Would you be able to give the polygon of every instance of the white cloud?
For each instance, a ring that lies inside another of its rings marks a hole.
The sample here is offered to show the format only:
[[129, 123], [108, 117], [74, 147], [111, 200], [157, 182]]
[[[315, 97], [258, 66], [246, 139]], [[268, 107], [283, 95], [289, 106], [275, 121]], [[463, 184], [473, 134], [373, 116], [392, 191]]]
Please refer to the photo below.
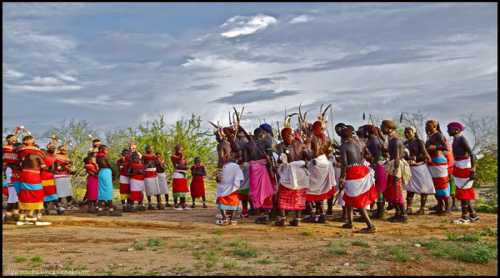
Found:
[[89, 106], [93, 107], [97, 106], [106, 107], [129, 107], [133, 105], [133, 102], [130, 101], [113, 99], [110, 95], [100, 95], [94, 98], [62, 98], [58, 100], [58, 102], [75, 105], [82, 106]]
[[313, 18], [313, 17], [306, 15], [302, 15], [295, 17], [288, 22], [291, 24], [303, 23], [311, 21]]
[[228, 59], [214, 55], [207, 55], [209, 56], [201, 57], [189, 58], [186, 62], [182, 64], [183, 67], [190, 68], [209, 68], [218, 70], [231, 69], [236, 69], [253, 68], [255, 65], [251, 63], [243, 61]]
[[249, 35], [261, 30], [267, 29], [270, 25], [277, 24], [278, 20], [271, 16], [260, 14], [257, 15], [252, 17], [242, 16], [236, 16], [229, 19], [221, 26], [229, 29], [221, 34], [221, 36], [228, 38], [233, 38], [244, 35]]
[[58, 74], [57, 76], [62, 80], [69, 82], [75, 82], [78, 80], [74, 77], [66, 74]]
[[60, 80], [56, 78], [52, 77], [37, 77], [39, 76], [35, 77], [31, 83], [35, 85], [49, 86], [60, 85], [64, 83]]
[[21, 72], [16, 71], [11, 69], [7, 69], [4, 74], [4, 77], [9, 79], [13, 79], [20, 78], [24, 76], [25, 76], [25, 74]]
[[82, 89], [83, 87], [79, 85], [62, 85], [58, 86], [52, 85], [41, 86], [31, 85], [11, 85], [7, 84], [6, 87], [15, 91], [22, 91], [43, 92], [54, 92], [69, 91], [73, 91]]

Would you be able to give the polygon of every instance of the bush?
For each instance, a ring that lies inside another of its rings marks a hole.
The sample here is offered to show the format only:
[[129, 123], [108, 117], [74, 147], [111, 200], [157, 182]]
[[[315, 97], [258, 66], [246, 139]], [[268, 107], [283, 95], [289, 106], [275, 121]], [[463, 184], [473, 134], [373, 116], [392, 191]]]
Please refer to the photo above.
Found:
[[[181, 144], [188, 160], [188, 165], [192, 165], [194, 157], [199, 156], [207, 171], [207, 179], [211, 179], [211, 175], [215, 170], [217, 160], [215, 148], [216, 145], [215, 138], [210, 130], [201, 130], [201, 118], [193, 114], [190, 119], [181, 119], [171, 126], [167, 126], [162, 115], [156, 120], [142, 124], [137, 127], [131, 127], [125, 130], [113, 130], [106, 132], [105, 137], [101, 138], [102, 142], [110, 148], [108, 156], [116, 175], [118, 172], [115, 161], [119, 159], [121, 153], [121, 149], [128, 148], [129, 142], [134, 141], [137, 145], [138, 152], [144, 153], [145, 145], [152, 145], [154, 152], [160, 152], [165, 160], [166, 164], [166, 172], [170, 177], [173, 172], [173, 167], [170, 161], [170, 157], [176, 144]], [[42, 136], [49, 137], [54, 134], [63, 141], [69, 143], [68, 155], [73, 164], [75, 173], [72, 177], [72, 182], [75, 187], [85, 188], [86, 182], [86, 174], [83, 161], [91, 147], [92, 138], [88, 134], [96, 135], [96, 131], [92, 129], [86, 121], [79, 121], [73, 120], [57, 128], [53, 128]], [[213, 183], [209, 180], [207, 180], [207, 187], [214, 187]], [[114, 180], [114, 187], [119, 188], [118, 180]]]
[[347, 251], [344, 245], [344, 244], [337, 243], [333, 242], [330, 242], [327, 246], [327, 252], [328, 254], [338, 256], [347, 255]]
[[477, 160], [476, 173], [477, 171], [476, 186], [479, 187], [486, 184], [497, 184], [497, 157], [496, 153], [486, 152], [488, 153], [483, 153], [483, 157]]

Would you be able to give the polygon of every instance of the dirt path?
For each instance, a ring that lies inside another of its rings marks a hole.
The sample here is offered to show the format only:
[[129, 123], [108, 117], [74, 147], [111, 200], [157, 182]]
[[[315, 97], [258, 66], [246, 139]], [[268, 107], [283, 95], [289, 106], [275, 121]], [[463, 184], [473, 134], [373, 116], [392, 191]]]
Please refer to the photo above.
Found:
[[[375, 221], [378, 231], [373, 235], [365, 235], [342, 229], [340, 222], [329, 221], [325, 224], [304, 224], [299, 227], [273, 227], [253, 224], [252, 219], [245, 220], [234, 226], [219, 227], [214, 224], [215, 208], [184, 211], [168, 210], [125, 214], [121, 217], [98, 217], [90, 214], [74, 212], [64, 216], [46, 216], [46, 221], [52, 221], [53, 225], [46, 227], [3, 225], [3, 274], [132, 275], [218, 275], [358, 275], [497, 275], [497, 257], [486, 263], [471, 263], [444, 257], [439, 257], [435, 250], [428, 250], [419, 243], [429, 241], [433, 237], [443, 242], [452, 234], [472, 234], [479, 231], [490, 231], [481, 237], [481, 242], [496, 246], [496, 239], [497, 219], [496, 214], [481, 214], [481, 220], [475, 224], [461, 225], [452, 224], [451, 220], [458, 217], [457, 213], [451, 216], [439, 217], [430, 215], [411, 217], [408, 224], [395, 224], [385, 221]], [[362, 228], [364, 223], [355, 223], [355, 230]]]

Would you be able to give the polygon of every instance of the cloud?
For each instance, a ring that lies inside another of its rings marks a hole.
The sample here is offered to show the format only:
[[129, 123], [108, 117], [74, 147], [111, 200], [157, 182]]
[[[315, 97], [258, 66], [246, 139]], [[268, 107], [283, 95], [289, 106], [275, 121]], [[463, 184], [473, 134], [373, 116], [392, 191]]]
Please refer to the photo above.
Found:
[[274, 17], [261, 14], [252, 17], [244, 16], [236, 16], [232, 17], [225, 22], [221, 27], [229, 30], [220, 33], [222, 37], [229, 38], [235, 38], [241, 36], [249, 35], [267, 28], [271, 25], [277, 24], [278, 20]]
[[306, 15], [302, 15], [295, 17], [290, 20], [289, 23], [292, 24], [305, 23], [310, 21], [314, 18], [313, 17]]
[[275, 84], [274, 80], [275, 81], [284, 80], [288, 79], [286, 77], [282, 76], [278, 77], [264, 78], [261, 78], [253, 80], [253, 83], [258, 86], [271, 85]]
[[16, 71], [11, 69], [7, 69], [4, 73], [4, 77], [7, 79], [14, 79], [21, 78], [26, 75], [25, 74], [21, 72]]
[[229, 104], [243, 104], [261, 101], [267, 100], [271, 100], [288, 96], [292, 96], [300, 93], [298, 91], [288, 90], [281, 91], [269, 90], [245, 90], [241, 91], [232, 92], [230, 96], [226, 96], [215, 100], [213, 102]]
[[14, 85], [6, 84], [6, 88], [16, 91], [22, 91], [43, 92], [53, 92], [72, 91], [79, 90], [83, 89], [83, 87], [79, 85], [43, 85], [39, 86], [35, 85]]
[[377, 49], [366, 53], [354, 54], [349, 55], [340, 59], [316, 64], [311, 66], [298, 68], [281, 72], [278, 74], [309, 72], [326, 71], [347, 68], [367, 66], [377, 66], [389, 64], [396, 64], [413, 63], [423, 61], [429, 61], [429, 59], [435, 57], [435, 55], [421, 52], [411, 49]]
[[218, 85], [213, 83], [207, 83], [209, 84], [193, 85], [185, 89], [190, 90], [199, 91], [202, 90], [208, 90], [213, 89], [218, 87]]
[[35, 85], [47, 86], [60, 85], [64, 83], [60, 80], [56, 78], [52, 77], [39, 77], [37, 76], [30, 82]]
[[133, 105], [133, 102], [114, 98], [108, 95], [100, 95], [94, 98], [63, 98], [56, 100], [61, 103], [62, 103], [95, 108], [111, 107], [115, 108], [124, 107], [129, 107]]

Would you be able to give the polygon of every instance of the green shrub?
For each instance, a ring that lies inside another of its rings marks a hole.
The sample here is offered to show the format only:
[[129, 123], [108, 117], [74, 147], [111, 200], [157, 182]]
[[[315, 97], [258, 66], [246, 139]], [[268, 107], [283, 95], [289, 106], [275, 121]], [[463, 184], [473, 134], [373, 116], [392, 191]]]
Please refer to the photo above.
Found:
[[498, 162], [496, 153], [490, 152], [486, 152], [488, 153], [483, 153], [483, 157], [477, 160], [476, 170], [477, 174], [476, 185], [478, 187], [485, 184], [497, 184], [497, 168]]
[[389, 253], [395, 261], [402, 262], [406, 262], [411, 259], [410, 258], [410, 257], [406, 251], [406, 250], [404, 247], [400, 246], [390, 246], [388, 251]]
[[327, 246], [327, 253], [331, 255], [338, 256], [347, 255], [347, 251], [344, 244], [340, 243], [338, 243], [331, 241]]
[[234, 255], [242, 257], [257, 257], [257, 251], [253, 248], [249, 246], [247, 241], [241, 240], [236, 240], [230, 243], [230, 244], [233, 248], [234, 246], [233, 253]]
[[351, 246], [356, 246], [366, 248], [370, 247], [369, 246], [369, 245], [366, 241], [360, 240], [356, 240], [351, 243], [353, 245]]

